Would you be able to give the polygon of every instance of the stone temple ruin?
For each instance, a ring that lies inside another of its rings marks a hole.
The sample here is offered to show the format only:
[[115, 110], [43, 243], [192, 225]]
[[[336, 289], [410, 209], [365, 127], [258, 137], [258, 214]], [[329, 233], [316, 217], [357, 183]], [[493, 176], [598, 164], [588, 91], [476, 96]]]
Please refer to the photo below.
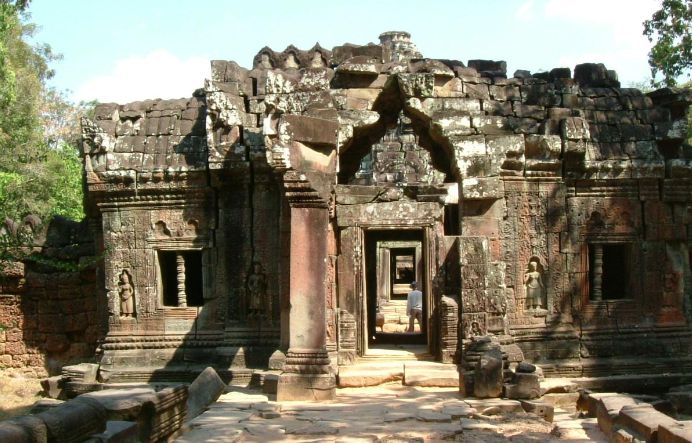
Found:
[[[597, 63], [533, 74], [520, 70], [508, 79], [505, 62], [425, 59], [405, 32], [386, 32], [377, 44], [311, 48], [261, 49], [248, 70], [231, 61], [212, 61], [211, 78], [188, 99], [98, 105], [94, 120], [83, 120], [88, 214], [104, 264], [97, 311], [108, 324], [100, 350], [100, 376], [107, 382], [174, 380], [210, 365], [230, 379], [252, 379], [257, 369], [278, 369], [277, 399], [332, 399], [338, 371], [384, 343], [423, 346], [431, 359], [459, 364], [473, 360], [475, 337], [492, 335], [510, 360], [525, 359], [541, 366], [546, 376], [688, 373], [692, 372], [692, 152], [685, 141], [690, 94], [667, 88], [649, 94], [619, 85], [616, 74]], [[424, 294], [423, 320], [407, 334], [406, 295], [415, 279]]]

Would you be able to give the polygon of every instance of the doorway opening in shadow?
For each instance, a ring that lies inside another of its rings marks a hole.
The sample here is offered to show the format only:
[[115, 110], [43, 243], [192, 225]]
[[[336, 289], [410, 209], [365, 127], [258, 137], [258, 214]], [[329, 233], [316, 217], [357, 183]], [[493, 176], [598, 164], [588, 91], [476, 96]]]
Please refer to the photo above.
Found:
[[[399, 228], [383, 230], [368, 230], [365, 234], [365, 278], [366, 282], [365, 303], [367, 310], [368, 346], [386, 344], [427, 344], [427, 327], [429, 314], [427, 289], [425, 285], [427, 268], [424, 253], [424, 235], [422, 229], [412, 229]], [[422, 304], [423, 312], [421, 317], [413, 320], [413, 330], [410, 329], [412, 319], [407, 313], [407, 297], [413, 282], [417, 282], [418, 288], [423, 293]]]

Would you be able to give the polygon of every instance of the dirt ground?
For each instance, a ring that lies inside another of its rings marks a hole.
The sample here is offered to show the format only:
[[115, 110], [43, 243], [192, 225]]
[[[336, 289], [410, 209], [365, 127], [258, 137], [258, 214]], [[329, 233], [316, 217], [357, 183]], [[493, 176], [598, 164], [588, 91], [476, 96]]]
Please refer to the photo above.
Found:
[[41, 398], [42, 389], [38, 378], [28, 376], [17, 370], [11, 369], [0, 369], [0, 420], [27, 413], [33, 404]]

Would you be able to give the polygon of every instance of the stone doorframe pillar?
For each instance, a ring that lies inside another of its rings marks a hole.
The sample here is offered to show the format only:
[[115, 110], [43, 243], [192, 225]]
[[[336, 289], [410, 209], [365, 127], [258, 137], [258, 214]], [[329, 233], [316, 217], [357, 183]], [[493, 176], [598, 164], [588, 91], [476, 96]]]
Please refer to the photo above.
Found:
[[328, 205], [310, 186], [309, 182], [300, 173], [290, 170], [284, 173], [284, 183], [287, 199], [290, 205], [291, 226], [290, 237], [290, 285], [289, 346], [283, 371], [279, 378], [277, 390], [277, 401], [292, 400], [312, 400], [317, 401], [330, 400], [335, 397], [336, 379], [330, 367], [330, 361], [326, 348], [326, 333], [325, 310], [327, 287], [328, 244], [327, 235], [329, 218]]

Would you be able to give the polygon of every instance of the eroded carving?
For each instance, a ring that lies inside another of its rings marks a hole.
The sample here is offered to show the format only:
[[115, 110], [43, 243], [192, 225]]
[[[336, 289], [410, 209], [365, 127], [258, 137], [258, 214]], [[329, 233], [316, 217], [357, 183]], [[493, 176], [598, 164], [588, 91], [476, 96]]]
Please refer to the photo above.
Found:
[[121, 273], [119, 278], [118, 289], [120, 300], [120, 316], [126, 318], [135, 316], [135, 304], [134, 287], [133, 287], [130, 274], [125, 269]]

